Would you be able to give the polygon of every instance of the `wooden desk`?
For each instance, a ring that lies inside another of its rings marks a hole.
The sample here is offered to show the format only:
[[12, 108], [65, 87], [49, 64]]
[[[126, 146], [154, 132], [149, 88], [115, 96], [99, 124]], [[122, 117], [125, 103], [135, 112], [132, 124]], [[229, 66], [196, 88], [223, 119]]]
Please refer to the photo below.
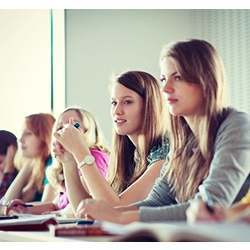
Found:
[[84, 237], [85, 236], [77, 237], [71, 237], [73, 236], [67, 237], [55, 237], [51, 235], [49, 231], [43, 231], [39, 232], [39, 231], [34, 232], [26, 231], [0, 231], [0, 242], [73, 242], [80, 241], [105, 242], [109, 241], [113, 238], [109, 236], [89, 237], [90, 236]]

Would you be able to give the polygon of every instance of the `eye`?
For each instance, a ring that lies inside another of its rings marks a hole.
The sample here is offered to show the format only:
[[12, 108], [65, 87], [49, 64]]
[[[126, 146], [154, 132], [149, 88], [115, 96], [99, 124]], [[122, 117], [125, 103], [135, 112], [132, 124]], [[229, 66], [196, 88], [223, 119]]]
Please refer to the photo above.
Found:
[[113, 100], [112, 102], [111, 100], [111, 105], [114, 106], [118, 105], [117, 104], [117, 102]]
[[175, 81], [181, 81], [182, 79], [183, 78], [179, 75], [175, 75], [174, 78]]
[[125, 99], [124, 104], [130, 104], [134, 102], [131, 100], [126, 100]]
[[63, 127], [64, 126], [60, 126], [55, 130], [57, 131], [61, 130]]
[[162, 82], [165, 82], [166, 80], [165, 76], [162, 75], [160, 78], [161, 83]]

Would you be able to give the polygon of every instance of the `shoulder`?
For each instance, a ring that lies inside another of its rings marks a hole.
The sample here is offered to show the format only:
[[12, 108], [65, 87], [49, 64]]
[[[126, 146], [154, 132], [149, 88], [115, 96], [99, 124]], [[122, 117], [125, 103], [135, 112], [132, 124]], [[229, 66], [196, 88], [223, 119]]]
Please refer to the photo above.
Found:
[[91, 148], [90, 151], [91, 155], [95, 158], [96, 163], [98, 164], [98, 162], [102, 162], [103, 163], [106, 165], [108, 164], [109, 158], [109, 154], [106, 152], [96, 148]]
[[162, 138], [157, 144], [152, 147], [147, 157], [147, 162], [148, 160], [149, 165], [156, 161], [161, 160], [166, 160], [166, 158], [169, 152], [170, 148], [169, 140], [167, 136], [163, 137]]
[[230, 135], [231, 139], [236, 137], [241, 138], [245, 137], [245, 139], [249, 139], [250, 135], [250, 115], [244, 112], [241, 112], [236, 110], [232, 108], [229, 108], [227, 112], [228, 113], [227, 115], [219, 127], [217, 134], [217, 139], [222, 137], [226, 137]]

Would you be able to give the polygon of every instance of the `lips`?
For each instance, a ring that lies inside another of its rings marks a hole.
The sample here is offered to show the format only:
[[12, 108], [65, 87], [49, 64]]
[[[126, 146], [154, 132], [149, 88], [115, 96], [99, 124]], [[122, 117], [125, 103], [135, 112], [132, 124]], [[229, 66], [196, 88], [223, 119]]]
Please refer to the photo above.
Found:
[[170, 98], [167, 98], [168, 103], [171, 104], [175, 103], [179, 100], [177, 99], [172, 97], [168, 97]]
[[124, 124], [127, 120], [123, 119], [115, 119], [114, 122], [118, 125]]

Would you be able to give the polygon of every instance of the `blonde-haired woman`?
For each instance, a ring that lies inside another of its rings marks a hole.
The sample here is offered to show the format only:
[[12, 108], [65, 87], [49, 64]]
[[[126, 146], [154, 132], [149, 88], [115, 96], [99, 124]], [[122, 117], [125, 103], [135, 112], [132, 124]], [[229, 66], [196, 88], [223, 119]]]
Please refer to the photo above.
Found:
[[78, 169], [74, 168], [76, 174], [79, 168], [86, 185], [85, 191], [82, 185], [77, 185], [77, 174], [72, 175], [73, 167], [67, 166], [64, 170], [66, 177], [66, 185], [68, 188], [69, 198], [75, 211], [81, 200], [90, 197], [107, 201], [112, 206], [128, 204], [134, 202], [144, 199], [148, 194], [160, 172], [163, 163], [164, 163], [169, 150], [169, 145], [167, 137], [166, 123], [162, 122], [166, 114], [159, 83], [153, 76], [148, 73], [140, 71], [128, 71], [116, 77], [113, 81], [111, 92], [111, 114], [114, 126], [114, 137], [107, 181], [97, 172], [96, 163], [91, 157], [86, 142], [80, 140], [81, 136], [81, 132], [72, 125], [55, 134], [58, 142], [62, 144], [64, 148], [72, 154], [78, 164]]
[[[55, 163], [47, 169], [47, 173], [48, 183], [44, 192], [43, 197], [45, 202], [39, 204], [35, 204], [31, 207], [26, 207], [24, 203], [18, 201], [12, 202], [8, 208], [8, 213], [11, 211], [26, 213], [40, 214], [42, 213], [56, 211], [56, 212], [66, 216], [73, 216], [73, 214], [70, 206], [66, 189], [69, 189], [65, 185], [65, 177], [68, 178], [67, 173], [65, 176], [64, 171], [65, 165], [69, 164], [71, 168], [75, 166], [76, 163], [72, 155], [66, 151], [55, 139], [53, 142], [53, 151], [56, 157]], [[105, 177], [106, 175], [109, 157], [109, 150], [105, 145], [102, 133], [95, 119], [91, 113], [81, 108], [75, 107], [69, 107], [62, 112], [55, 123], [54, 132], [59, 131], [70, 124], [73, 124], [80, 131], [82, 136], [81, 140], [87, 141], [86, 142], [91, 154], [94, 158], [99, 172], [101, 176]], [[72, 172], [70, 175], [78, 174], [76, 180], [80, 182], [78, 184], [85, 186], [84, 182], [79, 173]]]
[[96, 219], [105, 220], [121, 223], [129, 223], [135, 221], [155, 221], [186, 220], [186, 212], [191, 200], [201, 197], [206, 201], [220, 204], [224, 206], [230, 206], [235, 200], [239, 200], [243, 195], [239, 192], [250, 172], [250, 119], [248, 114], [239, 112], [232, 108], [227, 107], [223, 104], [224, 84], [225, 80], [222, 63], [214, 47], [209, 43], [203, 40], [192, 39], [194, 40], [182, 41], [169, 45], [163, 49], [160, 59], [161, 78], [168, 105], [170, 120], [170, 134], [171, 148], [168, 162], [165, 169], [165, 175], [158, 180], [147, 199], [122, 209], [127, 211], [123, 212], [113, 209], [105, 203], [92, 200], [86, 201], [78, 208], [78, 216], [88, 215]]

